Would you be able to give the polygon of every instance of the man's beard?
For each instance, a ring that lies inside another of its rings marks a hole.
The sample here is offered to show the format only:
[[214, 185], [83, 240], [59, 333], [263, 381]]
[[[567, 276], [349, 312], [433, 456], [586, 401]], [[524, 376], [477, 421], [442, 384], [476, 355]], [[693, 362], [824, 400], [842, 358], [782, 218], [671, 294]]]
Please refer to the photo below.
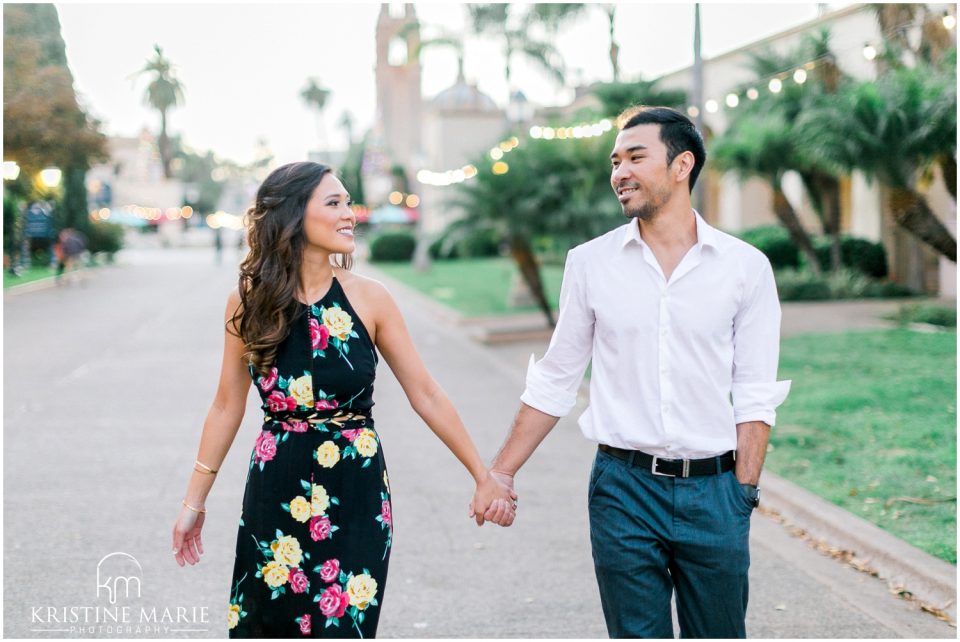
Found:
[[650, 197], [639, 205], [631, 208], [624, 207], [624, 215], [628, 218], [637, 218], [643, 221], [652, 221], [669, 200], [670, 194], [668, 190], [663, 190], [650, 193]]

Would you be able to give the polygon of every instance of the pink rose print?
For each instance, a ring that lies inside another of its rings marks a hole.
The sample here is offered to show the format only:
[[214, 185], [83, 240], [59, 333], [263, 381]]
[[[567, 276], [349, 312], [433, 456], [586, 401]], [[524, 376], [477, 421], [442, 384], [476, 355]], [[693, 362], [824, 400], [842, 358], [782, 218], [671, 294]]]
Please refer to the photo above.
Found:
[[255, 449], [255, 458], [257, 462], [264, 462], [272, 460], [276, 454], [276, 439], [272, 432], [266, 431], [262, 431], [256, 440]]
[[304, 421], [292, 419], [287, 422], [282, 422], [282, 426], [285, 431], [292, 432], [306, 432], [308, 428], [308, 423]]
[[392, 517], [391, 514], [391, 506], [389, 500], [382, 501], [381, 514], [382, 520], [384, 524], [390, 526]]
[[322, 595], [319, 601], [319, 608], [322, 614], [328, 617], [333, 617], [337, 618], [342, 617], [349, 603], [349, 596], [343, 592], [340, 584], [331, 584]]
[[288, 577], [293, 593], [302, 593], [308, 589], [309, 582], [307, 577], [299, 567], [294, 567], [290, 569]]
[[278, 372], [277, 368], [272, 368], [268, 377], [260, 377], [259, 382], [260, 387], [263, 392], [269, 392], [276, 384], [278, 380]]
[[314, 407], [318, 410], [325, 410], [336, 409], [338, 406], [338, 402], [335, 400], [317, 400]]
[[356, 438], [362, 431], [362, 429], [349, 429], [347, 430], [342, 430], [341, 433], [342, 436], [347, 439], [352, 443]]
[[302, 635], [310, 635], [311, 631], [311, 614], [304, 614], [300, 619], [300, 630]]
[[317, 319], [311, 318], [309, 322], [310, 326], [311, 341], [313, 350], [326, 350], [328, 346], [328, 341], [330, 334], [325, 325], [319, 323]]
[[311, 519], [309, 526], [309, 529], [311, 537], [314, 541], [321, 541], [326, 539], [329, 537], [331, 530], [331, 523], [328, 517], [322, 516], [316, 516]]
[[295, 398], [286, 396], [282, 391], [276, 390], [267, 398], [267, 404], [272, 412], [279, 412], [287, 410], [293, 410], [298, 406]]
[[323, 565], [320, 571], [320, 576], [323, 581], [329, 583], [334, 582], [339, 577], [340, 569], [340, 565], [338, 559], [328, 559]]

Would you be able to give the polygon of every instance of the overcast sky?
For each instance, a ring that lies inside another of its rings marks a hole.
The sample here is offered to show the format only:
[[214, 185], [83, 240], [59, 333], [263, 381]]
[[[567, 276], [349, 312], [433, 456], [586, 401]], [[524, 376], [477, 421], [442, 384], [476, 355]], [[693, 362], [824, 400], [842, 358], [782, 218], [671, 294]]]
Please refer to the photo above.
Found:
[[[332, 90], [324, 123], [331, 148], [345, 147], [345, 136], [336, 124], [345, 110], [352, 113], [359, 133], [371, 124], [375, 109], [375, 29], [379, 3], [241, 4], [98, 4], [57, 2], [68, 59], [83, 105], [104, 123], [104, 130], [110, 135], [135, 135], [144, 125], [156, 130], [160, 117], [142, 104], [145, 80], [132, 78], [159, 43], [172, 61], [185, 88], [185, 105], [169, 113], [169, 131], [181, 134], [188, 145], [243, 163], [253, 160], [257, 138], [265, 138], [279, 163], [300, 160], [320, 143], [317, 117], [306, 107], [298, 94], [310, 75]], [[692, 64], [693, 4], [619, 4], [616, 25], [623, 79], [650, 78]], [[817, 4], [761, 4], [705, 3], [701, 9], [703, 53], [708, 58], [817, 17]], [[593, 7], [559, 34], [556, 42], [570, 71], [567, 82], [611, 79], [606, 19], [599, 7]], [[494, 39], [467, 38], [465, 74], [502, 106], [506, 103], [502, 45]], [[448, 48], [424, 49], [422, 92], [427, 98], [455, 82], [457, 56]], [[514, 64], [513, 79], [532, 102], [541, 105], [568, 102], [572, 92], [560, 90], [534, 68], [517, 59]], [[435, 33], [437, 28], [461, 29], [466, 21], [463, 4], [414, 4], [425, 36]]]

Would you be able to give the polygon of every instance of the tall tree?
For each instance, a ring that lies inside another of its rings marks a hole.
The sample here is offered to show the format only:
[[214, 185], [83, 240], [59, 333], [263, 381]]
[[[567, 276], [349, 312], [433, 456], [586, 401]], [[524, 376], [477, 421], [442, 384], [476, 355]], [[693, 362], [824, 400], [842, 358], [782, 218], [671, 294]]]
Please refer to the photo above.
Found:
[[896, 223], [944, 256], [956, 262], [957, 244], [955, 238], [932, 211], [925, 197], [917, 188], [917, 178], [946, 153], [955, 154], [957, 130], [956, 125], [957, 98], [955, 77], [939, 72], [925, 63], [912, 68], [905, 67], [888, 73], [873, 81], [851, 85], [817, 107], [804, 113], [798, 122], [800, 144], [810, 154], [843, 170], [859, 169], [869, 176], [876, 178], [889, 189], [889, 203]]
[[75, 227], [83, 227], [87, 220], [86, 193], [82, 178], [91, 163], [106, 158], [106, 139], [99, 129], [99, 123], [87, 115], [80, 106], [73, 88], [73, 78], [68, 66], [56, 8], [51, 4], [7, 4], [3, 6], [4, 48], [4, 117], [3, 140], [5, 160], [15, 160], [21, 167], [20, 178], [9, 186], [11, 192], [21, 197], [33, 197], [33, 179], [44, 166], [53, 165], [62, 168], [65, 179], [63, 185], [62, 222]]
[[519, 55], [537, 66], [559, 85], [563, 86], [565, 82], [565, 72], [563, 60], [558, 50], [550, 43], [533, 35], [530, 28], [535, 21], [534, 13], [527, 12], [517, 17], [511, 14], [511, 4], [486, 4], [466, 3], [466, 7], [470, 18], [469, 23], [473, 32], [501, 38], [504, 46], [504, 72], [508, 91], [513, 92], [512, 77], [513, 60]]
[[144, 93], [144, 103], [160, 113], [160, 134], [158, 140], [158, 147], [165, 178], [171, 178], [172, 174], [170, 164], [173, 158], [173, 153], [168, 132], [168, 111], [184, 103], [184, 86], [176, 76], [175, 67], [171, 61], [164, 56], [162, 48], [155, 43], [153, 57], [147, 60], [146, 65], [136, 74], [140, 76], [146, 75], [149, 81]]
[[599, 3], [595, 4], [575, 3], [534, 3], [530, 9], [531, 13], [535, 20], [544, 26], [548, 31], [555, 32], [564, 24], [570, 22], [590, 8], [597, 8], [604, 12], [608, 25], [608, 38], [609, 46], [608, 51], [612, 72], [612, 82], [617, 84], [620, 80], [619, 47], [615, 38], [615, 20], [617, 3]]
[[325, 110], [331, 91], [321, 86], [319, 80], [314, 77], [310, 77], [299, 95], [309, 107], [316, 111], [317, 117], [318, 136], [322, 147], [327, 145], [326, 129], [324, 121], [324, 116]]

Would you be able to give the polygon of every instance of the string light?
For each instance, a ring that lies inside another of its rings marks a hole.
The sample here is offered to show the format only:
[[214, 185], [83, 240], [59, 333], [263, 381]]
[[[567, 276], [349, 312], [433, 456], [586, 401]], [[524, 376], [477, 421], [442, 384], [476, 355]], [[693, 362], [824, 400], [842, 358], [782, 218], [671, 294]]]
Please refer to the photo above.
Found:
[[796, 70], [793, 75], [793, 80], [798, 84], [802, 84], [806, 81], [807, 77], [807, 72], [802, 68]]
[[730, 93], [725, 97], [725, 102], [728, 107], [733, 108], [737, 107], [739, 103], [739, 97], [734, 93]]
[[874, 60], [877, 55], [877, 49], [872, 45], [868, 44], [863, 47], [862, 53], [865, 59], [870, 60]]
[[756, 100], [759, 96], [759, 91], [754, 87], [752, 87], [747, 90], [746, 95], [751, 101]]
[[948, 14], [943, 16], [942, 23], [945, 28], [949, 30], [953, 30], [956, 26], [957, 22], [955, 17]]

